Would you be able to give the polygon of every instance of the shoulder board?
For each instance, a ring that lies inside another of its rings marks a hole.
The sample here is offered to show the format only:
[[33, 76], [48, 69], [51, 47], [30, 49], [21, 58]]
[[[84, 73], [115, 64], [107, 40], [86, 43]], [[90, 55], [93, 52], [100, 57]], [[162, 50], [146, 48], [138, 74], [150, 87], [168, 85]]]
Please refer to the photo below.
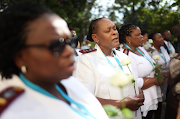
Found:
[[98, 50], [94, 48], [91, 49], [85, 49], [78, 51], [81, 52], [83, 54], [91, 52]]
[[130, 50], [128, 49], [124, 49], [123, 52], [124, 53], [127, 55], [128, 55]]
[[174, 58], [180, 60], [180, 53]]
[[18, 97], [22, 94], [23, 94], [24, 90], [23, 88], [19, 87], [11, 87], [7, 88], [1, 92], [0, 93], [0, 116], [4, 110]]
[[116, 47], [115, 49], [119, 51], [120, 51], [120, 47]]

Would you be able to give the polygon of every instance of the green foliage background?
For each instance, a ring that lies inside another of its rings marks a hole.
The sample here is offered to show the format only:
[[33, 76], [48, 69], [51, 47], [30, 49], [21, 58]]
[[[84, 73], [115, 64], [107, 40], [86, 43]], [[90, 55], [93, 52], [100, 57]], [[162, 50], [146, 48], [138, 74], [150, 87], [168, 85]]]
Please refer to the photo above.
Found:
[[[169, 31], [175, 25], [180, 23], [180, 0], [174, 0], [174, 2], [173, 3], [169, 3], [165, 2], [167, 0], [115, 0], [115, 4], [111, 7], [107, 8], [107, 12], [109, 12], [108, 18], [109, 17], [118, 27], [120, 27], [124, 24], [132, 23], [138, 26], [143, 30], [147, 30], [150, 32], [148, 33], [155, 32], [161, 32], [168, 29]], [[97, 1], [95, 0], [28, 0], [42, 3], [44, 4], [65, 19], [69, 26], [75, 29], [82, 42], [83, 37], [87, 34], [89, 23], [90, 25], [90, 20], [92, 17], [93, 13], [90, 12], [93, 7], [95, 8], [99, 8], [99, 11], [102, 11], [102, 7], [95, 3]], [[26, 1], [24, 0], [0, 0], [0, 10], [4, 9], [12, 4], [22, 1]], [[119, 14], [122, 13], [124, 14], [122, 21], [119, 20], [117, 14], [114, 14], [116, 10]], [[99, 13], [98, 17], [102, 15]], [[107, 1], [105, 0], [100, 0], [103, 1]]]
[[127, 24], [130, 23], [134, 24], [138, 26], [143, 30], [148, 30], [149, 33], [154, 32], [161, 32], [165, 30], [171, 30], [172, 27], [180, 23], [180, 0], [176, 0], [172, 3], [169, 3], [165, 0], [115, 0], [115, 4], [116, 3], [120, 6], [118, 7], [113, 7], [114, 10], [117, 10], [124, 13], [123, 24]]
[[[44, 4], [52, 10], [58, 14], [64, 19], [65, 19], [69, 26], [75, 29], [80, 40], [82, 40], [85, 34], [86, 36], [87, 32], [87, 29], [90, 23], [91, 14], [90, 11], [93, 6], [95, 2], [95, 0], [26, 0], [27, 1], [32, 1], [42, 3]], [[4, 9], [9, 6], [13, 4], [18, 2], [25, 1], [25, 0], [0, 0], [0, 9]]]

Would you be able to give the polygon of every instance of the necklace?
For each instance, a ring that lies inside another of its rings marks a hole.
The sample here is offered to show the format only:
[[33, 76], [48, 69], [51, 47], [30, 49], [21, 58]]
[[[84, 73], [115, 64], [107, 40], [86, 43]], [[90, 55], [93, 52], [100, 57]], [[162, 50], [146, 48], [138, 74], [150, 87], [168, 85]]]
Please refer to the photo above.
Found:
[[[137, 48], [135, 49], [147, 60], [148, 60], [153, 67], [154, 69], [155, 67], [152, 61], [143, 53]], [[134, 53], [136, 54], [138, 53], [136, 53], [126, 44], [123, 45], [126, 47]]]
[[161, 59], [162, 57], [165, 62], [165, 66], [167, 63], [166, 58], [165, 57], [161, 49], [160, 48], [160, 53], [158, 52], [161, 57]]
[[[81, 116], [86, 119], [96, 119], [87, 109], [86, 107], [77, 102], [71, 98], [66, 94], [65, 94], [61, 88], [57, 85], [56, 84], [56, 89], [61, 95], [65, 99], [70, 103], [75, 105], [77, 105], [75, 106], [79, 108], [77, 109], [69, 105], [71, 109], [77, 113]], [[38, 92], [52, 98], [58, 99], [60, 99], [56, 97], [44, 89], [28, 80], [28, 78], [27, 80], [21, 72], [19, 75], [19, 76], [21, 80], [25, 83], [25, 85]]]
[[[121, 65], [119, 60], [113, 52], [112, 50], [113, 57], [115, 58], [115, 59], [120, 68], [123, 70], [122, 65]], [[104, 53], [103, 51], [103, 53], [108, 62], [111, 66], [114, 70], [115, 68], [115, 67], [107, 57]]]

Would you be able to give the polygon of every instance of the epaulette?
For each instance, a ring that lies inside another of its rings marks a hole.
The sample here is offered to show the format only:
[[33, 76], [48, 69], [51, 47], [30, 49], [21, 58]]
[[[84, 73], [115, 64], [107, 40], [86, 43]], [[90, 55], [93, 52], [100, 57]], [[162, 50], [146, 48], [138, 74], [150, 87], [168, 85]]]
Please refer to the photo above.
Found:
[[180, 60], [180, 53], [174, 58]]
[[0, 116], [4, 110], [18, 97], [22, 94], [23, 94], [24, 90], [23, 88], [19, 87], [11, 87], [7, 88], [1, 92], [0, 93]]
[[98, 50], [94, 48], [91, 49], [85, 49], [78, 51], [81, 52], [83, 54], [91, 52]]
[[124, 53], [127, 55], [128, 55], [130, 50], [128, 49], [124, 49], [123, 52]]
[[120, 47], [116, 47], [115, 49], [119, 51], [120, 51]]

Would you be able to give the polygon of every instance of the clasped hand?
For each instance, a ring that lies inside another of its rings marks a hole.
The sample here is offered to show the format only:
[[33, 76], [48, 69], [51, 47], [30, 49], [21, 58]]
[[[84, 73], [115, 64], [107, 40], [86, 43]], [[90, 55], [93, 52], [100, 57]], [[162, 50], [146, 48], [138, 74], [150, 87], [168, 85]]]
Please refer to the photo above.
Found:
[[135, 97], [133, 97], [129, 96], [123, 99], [122, 101], [124, 101], [126, 105], [126, 108], [128, 108], [133, 111], [134, 111], [138, 110], [140, 106], [145, 105], [143, 104], [144, 100], [144, 95], [141, 89], [139, 89], [139, 95]]
[[161, 82], [158, 82], [158, 78], [157, 77], [153, 78], [155, 79], [155, 84], [160, 86], [161, 85], [164, 83], [164, 77], [161, 78]]

